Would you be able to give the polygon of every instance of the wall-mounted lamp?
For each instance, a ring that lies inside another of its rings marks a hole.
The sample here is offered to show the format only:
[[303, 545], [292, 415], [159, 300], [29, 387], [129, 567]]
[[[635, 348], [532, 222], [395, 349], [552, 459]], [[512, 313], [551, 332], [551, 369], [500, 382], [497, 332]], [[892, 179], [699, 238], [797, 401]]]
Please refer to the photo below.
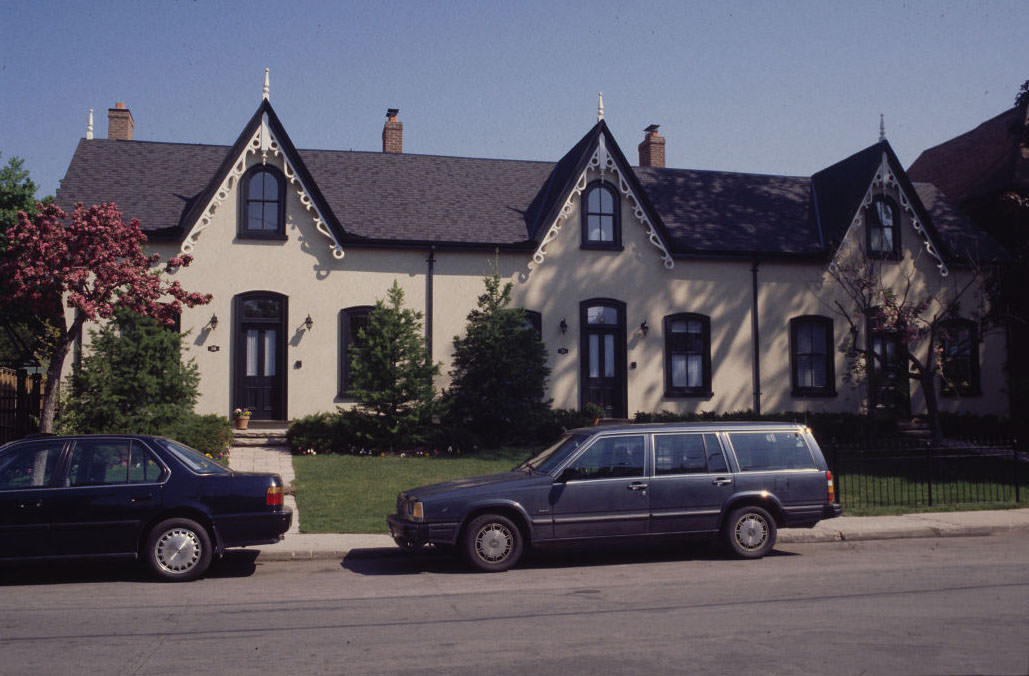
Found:
[[209, 321], [209, 325], [212, 330], [216, 329], [219, 321], [216, 314], [212, 314], [212, 315]]
[[312, 330], [311, 329], [313, 325], [313, 320], [309, 313], [304, 321], [304, 326], [305, 326], [307, 330]]
[[566, 333], [568, 329], [568, 325], [565, 319], [566, 318], [562, 318], [559, 325], [560, 330], [562, 334]]
[[648, 334], [649, 330], [649, 327], [645, 319], [640, 325], [640, 329], [644, 337]]

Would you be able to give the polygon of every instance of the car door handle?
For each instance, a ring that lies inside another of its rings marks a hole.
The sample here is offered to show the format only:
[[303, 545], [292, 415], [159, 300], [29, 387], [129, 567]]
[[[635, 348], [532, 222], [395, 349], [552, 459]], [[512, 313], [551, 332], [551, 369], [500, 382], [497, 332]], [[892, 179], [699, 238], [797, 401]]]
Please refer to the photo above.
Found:
[[152, 495], [147, 494], [145, 495], [132, 496], [130, 499], [130, 504], [133, 504], [143, 502], [150, 502], [152, 499]]
[[644, 491], [647, 489], [648, 485], [647, 483], [639, 482], [633, 482], [627, 486], [628, 489], [634, 491], [639, 491], [643, 490]]
[[718, 486], [726, 486], [732, 484], [732, 479], [725, 477], [718, 477], [713, 480], [711, 484]]
[[42, 507], [42, 500], [37, 500], [39, 501], [31, 502], [19, 503], [18, 507], [21, 509], [37, 509]]

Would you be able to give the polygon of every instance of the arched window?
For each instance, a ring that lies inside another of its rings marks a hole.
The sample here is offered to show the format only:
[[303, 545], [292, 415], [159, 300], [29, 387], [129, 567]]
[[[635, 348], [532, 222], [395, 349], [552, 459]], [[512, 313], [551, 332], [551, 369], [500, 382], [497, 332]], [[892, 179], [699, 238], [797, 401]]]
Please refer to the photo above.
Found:
[[834, 340], [832, 319], [822, 316], [803, 316], [790, 319], [790, 349], [792, 390], [794, 396], [830, 396], [835, 394], [834, 369]]
[[582, 200], [582, 247], [587, 248], [616, 249], [621, 247], [621, 239], [618, 195], [610, 184], [600, 181], [596, 181], [587, 187]]
[[682, 313], [664, 317], [666, 397], [711, 396], [710, 318], [704, 315], [689, 313]]
[[880, 196], [875, 198], [866, 210], [867, 250], [871, 257], [896, 259], [900, 257], [900, 213], [892, 199]]
[[275, 239], [284, 238], [285, 234], [284, 224], [285, 218], [285, 182], [281, 173], [273, 167], [264, 165], [254, 165], [243, 177], [240, 184], [240, 209], [238, 231], [239, 237], [252, 238], [268, 238]]

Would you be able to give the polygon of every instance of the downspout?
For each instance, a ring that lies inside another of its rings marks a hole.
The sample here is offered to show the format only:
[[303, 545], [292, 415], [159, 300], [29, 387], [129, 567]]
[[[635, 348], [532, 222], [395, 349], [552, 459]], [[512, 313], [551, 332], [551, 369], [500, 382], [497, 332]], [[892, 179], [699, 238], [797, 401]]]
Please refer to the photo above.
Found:
[[431, 364], [433, 356], [433, 305], [434, 266], [436, 261], [434, 254], [435, 248], [434, 246], [429, 249], [429, 256], [426, 260], [427, 264], [426, 292], [425, 305], [425, 322], [426, 342], [427, 358]]
[[760, 342], [759, 325], [758, 278], [759, 262], [756, 258], [751, 269], [752, 277], [752, 333], [753, 355], [753, 409], [756, 416], [761, 416], [761, 389], [760, 366]]

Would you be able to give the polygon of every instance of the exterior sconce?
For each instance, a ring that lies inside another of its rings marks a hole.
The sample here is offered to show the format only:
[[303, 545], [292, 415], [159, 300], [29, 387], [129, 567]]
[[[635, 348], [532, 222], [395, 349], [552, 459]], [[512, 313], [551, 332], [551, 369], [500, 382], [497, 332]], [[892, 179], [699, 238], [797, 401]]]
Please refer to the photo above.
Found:
[[311, 329], [313, 325], [313, 320], [309, 313], [304, 321], [304, 326], [305, 326], [307, 330], [312, 330]]
[[649, 327], [645, 319], [640, 325], [640, 329], [644, 337], [648, 334], [649, 330]]
[[564, 317], [562, 319], [559, 325], [560, 330], [562, 334], [566, 333], [568, 329], [568, 325]]
[[217, 327], [219, 320], [216, 314], [212, 314], [212, 315], [208, 323], [212, 331]]

